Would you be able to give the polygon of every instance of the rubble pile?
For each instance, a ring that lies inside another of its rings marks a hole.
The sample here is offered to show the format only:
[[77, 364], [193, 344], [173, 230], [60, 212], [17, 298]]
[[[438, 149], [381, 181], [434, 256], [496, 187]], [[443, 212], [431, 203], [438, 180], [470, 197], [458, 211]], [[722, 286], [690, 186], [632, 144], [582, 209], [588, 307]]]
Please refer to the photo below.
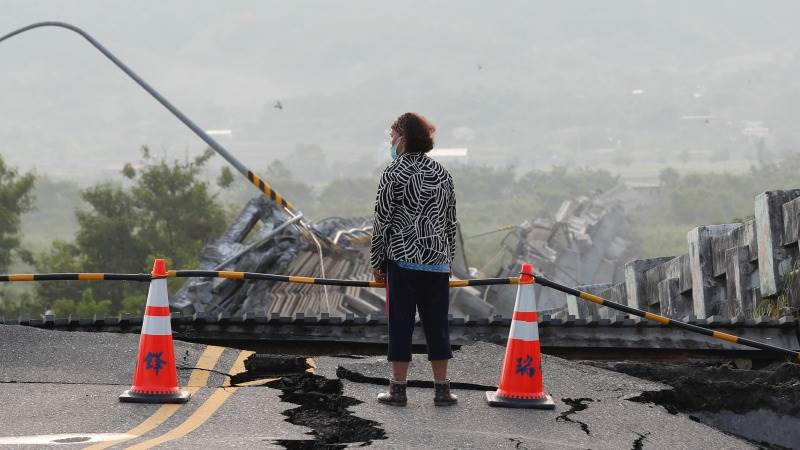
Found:
[[[250, 200], [222, 236], [202, 249], [200, 269], [252, 272], [359, 280], [370, 279], [369, 250], [372, 226], [370, 217], [345, 218], [332, 217], [310, 224], [301, 216], [294, 217], [262, 195]], [[484, 274], [469, 266], [460, 230], [457, 236], [457, 255], [452, 267], [454, 277], [461, 278], [488, 276], [516, 276], [520, 262], [533, 262], [537, 269], [569, 284], [614, 280], [621, 278], [621, 268], [630, 243], [622, 237], [627, 234], [626, 212], [623, 206], [632, 190], [621, 184], [605, 193], [597, 193], [565, 202], [554, 217], [526, 221], [509, 232], [498, 251], [506, 253], [504, 261], [512, 261], [497, 273]], [[169, 300], [173, 309], [186, 313], [200, 313], [225, 316], [266, 315], [296, 316], [299, 312], [308, 316], [352, 314], [361, 317], [384, 313], [385, 291], [377, 289], [325, 286], [245, 280], [211, 279], [191, 279]], [[495, 287], [466, 287], [451, 290], [451, 314], [456, 317], [487, 317], [512, 314], [514, 290]], [[552, 313], [567, 312], [565, 306]]]

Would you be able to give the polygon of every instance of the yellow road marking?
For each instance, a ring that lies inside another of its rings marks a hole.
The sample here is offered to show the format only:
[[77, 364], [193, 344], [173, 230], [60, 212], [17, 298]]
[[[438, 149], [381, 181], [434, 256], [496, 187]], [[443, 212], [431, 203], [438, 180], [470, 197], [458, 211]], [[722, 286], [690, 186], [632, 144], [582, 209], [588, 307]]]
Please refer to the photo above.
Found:
[[[144, 450], [180, 438], [195, 430], [205, 423], [225, 402], [238, 389], [235, 387], [230, 387], [230, 379], [228, 378], [223, 385], [223, 388], [216, 389], [203, 404], [199, 407], [181, 424], [169, 431], [157, 437], [130, 447], [127, 449]], [[254, 352], [241, 351], [238, 357], [232, 366], [229, 373], [236, 374], [244, 371], [244, 360]]]
[[[141, 436], [154, 429], [163, 423], [170, 417], [178, 411], [182, 404], [164, 404], [149, 417], [137, 426], [126, 432], [124, 438], [100, 443], [87, 447], [83, 450], [101, 450]], [[195, 369], [191, 372], [188, 384], [188, 391], [193, 394], [206, 385], [210, 374], [209, 370], [213, 370], [218, 360], [224, 351], [224, 347], [212, 346], [207, 346], [199, 358]]]
[[191, 372], [187, 385], [187, 386], [192, 394], [201, 388], [206, 386], [210, 375], [210, 370], [213, 370], [218, 360], [224, 351], [224, 347], [212, 346], [207, 346], [197, 363], [196, 367], [202, 369], [208, 369], [206, 370], [198, 370], [196, 369]]
[[316, 363], [314, 359], [309, 357], [310, 358], [306, 358], [306, 362], [309, 367], [310, 368], [305, 371], [312, 374], [316, 372], [317, 367]]

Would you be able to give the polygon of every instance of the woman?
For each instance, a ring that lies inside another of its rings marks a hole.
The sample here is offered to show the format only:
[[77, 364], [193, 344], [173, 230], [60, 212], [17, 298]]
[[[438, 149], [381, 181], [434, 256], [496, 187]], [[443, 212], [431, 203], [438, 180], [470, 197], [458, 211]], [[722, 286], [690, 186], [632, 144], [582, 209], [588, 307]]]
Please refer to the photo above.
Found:
[[453, 405], [458, 399], [451, 393], [447, 375], [448, 361], [452, 356], [449, 339], [448, 317], [450, 268], [455, 252], [456, 216], [454, 185], [450, 174], [437, 162], [425, 155], [433, 148], [434, 126], [423, 117], [413, 113], [404, 113], [391, 126], [391, 155], [393, 162], [384, 170], [378, 187], [371, 250], [371, 261], [374, 279], [387, 282], [387, 297], [389, 321], [389, 342], [388, 359], [392, 364], [393, 375], [389, 392], [378, 395], [378, 402], [398, 406], [406, 406], [406, 378], [411, 357], [412, 341], [416, 309], [422, 321], [435, 383], [434, 403], [438, 406]]

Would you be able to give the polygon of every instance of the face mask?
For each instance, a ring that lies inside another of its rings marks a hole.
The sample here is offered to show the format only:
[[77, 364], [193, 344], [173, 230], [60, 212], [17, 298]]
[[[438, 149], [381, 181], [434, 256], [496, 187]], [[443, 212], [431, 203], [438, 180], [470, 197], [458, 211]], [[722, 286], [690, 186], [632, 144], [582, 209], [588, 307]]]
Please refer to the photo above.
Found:
[[393, 145], [392, 145], [390, 149], [390, 156], [392, 160], [396, 160], [398, 158], [397, 149], [397, 144]]

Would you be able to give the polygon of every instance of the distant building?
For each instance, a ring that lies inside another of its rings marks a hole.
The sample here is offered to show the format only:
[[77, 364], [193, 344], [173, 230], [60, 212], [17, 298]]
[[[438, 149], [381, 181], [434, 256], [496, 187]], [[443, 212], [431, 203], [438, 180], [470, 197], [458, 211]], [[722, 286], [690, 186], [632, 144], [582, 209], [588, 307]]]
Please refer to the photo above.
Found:
[[743, 125], [741, 131], [742, 134], [751, 138], [764, 138], [764, 139], [769, 137], [769, 128], [765, 127], [763, 121], [743, 121], [742, 124]]
[[435, 148], [429, 152], [428, 155], [438, 160], [446, 161], [450, 161], [464, 163], [468, 163], [468, 148]]

